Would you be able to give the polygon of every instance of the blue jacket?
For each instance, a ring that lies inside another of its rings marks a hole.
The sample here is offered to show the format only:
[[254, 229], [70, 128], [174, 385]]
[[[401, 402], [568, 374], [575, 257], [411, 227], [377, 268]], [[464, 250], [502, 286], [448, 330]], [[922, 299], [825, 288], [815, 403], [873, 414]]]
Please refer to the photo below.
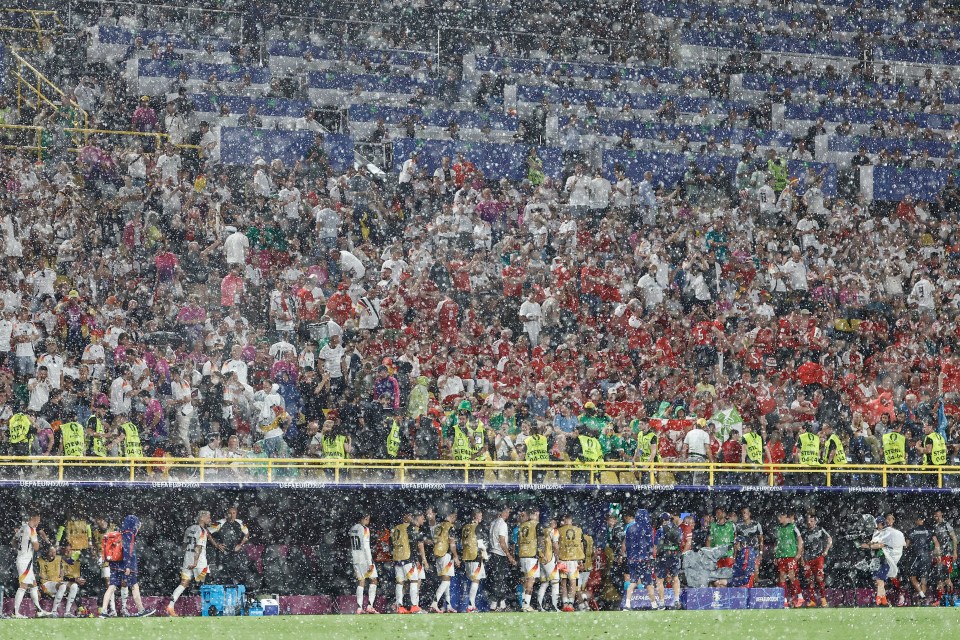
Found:
[[124, 518], [120, 529], [122, 537], [123, 559], [118, 563], [110, 563], [118, 565], [115, 567], [121, 570], [130, 569], [135, 572], [137, 568], [137, 560], [135, 550], [135, 538], [141, 524], [138, 518], [133, 515], [129, 515]]
[[736, 554], [734, 561], [733, 574], [727, 585], [731, 587], [742, 587], [747, 586], [755, 571], [756, 551], [744, 544]]
[[653, 532], [648, 511], [644, 509], [639, 509], [635, 516], [635, 520], [625, 529], [625, 537], [627, 561], [631, 563], [638, 563], [652, 560], [653, 542]]

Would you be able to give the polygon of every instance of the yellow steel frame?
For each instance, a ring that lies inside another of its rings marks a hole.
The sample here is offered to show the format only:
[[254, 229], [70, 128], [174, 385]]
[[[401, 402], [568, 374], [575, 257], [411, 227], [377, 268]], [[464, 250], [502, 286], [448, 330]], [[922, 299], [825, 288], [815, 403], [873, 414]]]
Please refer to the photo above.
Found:
[[[86, 128], [64, 127], [64, 131], [82, 137], [84, 143], [92, 135], [109, 135], [124, 136], [132, 138], [152, 138], [158, 144], [167, 139], [169, 135], [159, 132], [144, 132], [109, 130]], [[38, 125], [22, 125], [0, 124], [0, 131], [8, 130], [15, 131], [32, 131], [35, 142], [34, 145], [2, 145], [6, 149], [22, 149], [37, 153], [37, 160], [42, 159], [44, 148], [42, 140], [42, 135], [46, 128]], [[177, 148], [190, 149], [201, 149], [198, 145], [180, 144]], [[72, 148], [71, 151], [78, 151], [78, 148]]]
[[[16, 89], [17, 99], [17, 105], [18, 111], [25, 102], [31, 106], [36, 106], [24, 94], [24, 86], [30, 90], [38, 102], [43, 101], [56, 109], [56, 103], [44, 93], [44, 88], [58, 95], [61, 102], [66, 102], [66, 94], [42, 73], [15, 51], [9, 51], [15, 63], [15, 67], [10, 73], [17, 81]], [[89, 124], [89, 115], [74, 101], [70, 99], [69, 104], [75, 108], [82, 114], [84, 127]]]
[[[42, 36], [47, 33], [58, 35], [62, 35], [63, 25], [59, 18], [58, 12], [53, 10], [45, 10], [25, 9], [10, 7], [0, 8], [4, 14], [28, 14], [33, 22], [33, 28], [13, 27], [0, 24], [0, 31], [6, 31], [18, 33], [32, 33], [36, 35], [36, 47], [32, 48], [24, 47], [20, 49], [28, 50], [39, 49], [41, 46]], [[56, 26], [52, 29], [45, 28], [41, 23], [41, 16], [52, 16], [54, 22]]]
[[712, 487], [721, 484], [743, 484], [738, 482], [722, 483], [725, 478], [763, 475], [764, 486], [775, 486], [779, 474], [790, 474], [795, 480], [786, 484], [806, 486], [836, 486], [837, 477], [862, 482], [864, 475], [879, 479], [879, 487], [891, 487], [890, 478], [909, 475], [933, 478], [932, 485], [943, 489], [945, 477], [960, 474], [960, 466], [878, 465], [723, 464], [718, 463], [662, 462], [647, 463], [605, 462], [590, 464], [556, 461], [531, 462], [521, 461], [496, 461], [307, 459], [253, 458], [221, 459], [187, 458], [112, 458], [51, 456], [47, 457], [0, 457], [0, 470], [11, 467], [32, 469], [40, 480], [56, 477], [60, 481], [69, 481], [74, 471], [81, 471], [86, 479], [92, 470], [102, 470], [115, 479], [120, 474], [128, 480], [167, 479], [173, 471], [195, 474], [201, 482], [225, 477], [272, 482], [284, 482], [299, 478], [327, 483], [363, 480], [401, 482], [437, 482], [441, 477], [444, 482], [525, 483], [561, 484], [569, 482], [571, 472], [588, 472], [589, 484], [671, 485], [676, 483], [676, 474], [698, 474], [701, 480], [697, 483]]

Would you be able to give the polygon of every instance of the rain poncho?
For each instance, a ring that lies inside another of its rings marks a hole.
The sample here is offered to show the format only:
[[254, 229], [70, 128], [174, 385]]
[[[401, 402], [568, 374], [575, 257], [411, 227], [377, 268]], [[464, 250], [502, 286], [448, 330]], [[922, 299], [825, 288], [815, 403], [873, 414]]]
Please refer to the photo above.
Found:
[[717, 568], [717, 561], [728, 554], [731, 550], [727, 544], [719, 547], [703, 548], [698, 551], [686, 551], [681, 556], [683, 569], [686, 579], [687, 586], [693, 588], [708, 587], [710, 582], [721, 580], [730, 580], [733, 575], [733, 568]]

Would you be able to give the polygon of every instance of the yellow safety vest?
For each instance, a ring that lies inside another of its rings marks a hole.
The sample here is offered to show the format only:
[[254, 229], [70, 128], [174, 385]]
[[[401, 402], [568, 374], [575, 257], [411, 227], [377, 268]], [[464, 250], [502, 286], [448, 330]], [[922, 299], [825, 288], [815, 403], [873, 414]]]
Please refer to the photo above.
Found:
[[924, 443], [927, 444], [928, 441], [932, 441], [932, 449], [930, 454], [924, 456], [924, 465], [934, 465], [938, 466], [946, 464], [947, 452], [946, 444], [944, 438], [937, 432], [932, 432], [925, 437]]
[[552, 537], [555, 530], [544, 526], [540, 531], [538, 547], [539, 553], [539, 558], [542, 563], [550, 563], [553, 559], [553, 539]]
[[86, 445], [84, 430], [83, 426], [76, 422], [69, 422], [61, 425], [62, 440], [64, 453], [65, 456], [78, 457], [85, 455]]
[[545, 461], [549, 459], [548, 447], [548, 440], [546, 436], [540, 435], [534, 435], [526, 439], [524, 443], [526, 447], [526, 461]]
[[477, 421], [477, 428], [472, 428], [467, 424], [465, 433], [457, 423], [453, 425], [454, 432], [453, 455], [453, 460], [469, 460], [481, 450], [483, 445], [484, 428], [482, 422]]
[[753, 432], [743, 434], [743, 436], [746, 446], [747, 460], [752, 463], [757, 464], [761, 464], [763, 461], [763, 441], [762, 436]]
[[476, 533], [477, 524], [472, 523], [463, 526], [461, 530], [462, 560], [472, 562], [477, 560], [479, 551], [478, 540]]
[[902, 434], [895, 432], [889, 432], [882, 435], [882, 443], [885, 463], [889, 465], [900, 464], [905, 464], [906, 458], [906, 439]]
[[450, 521], [445, 521], [437, 526], [434, 536], [434, 557], [441, 558], [449, 552], [449, 542], [453, 525]]
[[[389, 456], [394, 458], [398, 455], [400, 446], [400, 429], [398, 421], [394, 420], [389, 431], [386, 442], [387, 452]], [[326, 445], [324, 445], [324, 451], [326, 455]]]
[[646, 462], [655, 461], [658, 457], [658, 436], [656, 432], [652, 430], [649, 432], [639, 434], [637, 439], [638, 447], [638, 452], [637, 459], [641, 462]]
[[578, 439], [581, 446], [581, 456], [583, 462], [599, 462], [602, 458], [602, 448], [598, 439], [590, 436], [579, 435]]
[[332, 438], [322, 437], [322, 445], [323, 457], [329, 459], [346, 459], [346, 454], [344, 445], [346, 438], [342, 435], [338, 435]]
[[585, 556], [582, 541], [582, 530], [574, 525], [564, 525], [559, 528], [559, 559], [562, 561], [583, 559]]
[[392, 558], [395, 561], [402, 561], [409, 560], [411, 555], [408, 531], [409, 523], [403, 523], [398, 525], [391, 530]]
[[143, 457], [143, 451], [138, 429], [136, 425], [130, 421], [121, 425], [125, 437], [122, 443], [122, 457], [134, 457], [136, 458]]
[[818, 435], [808, 432], [799, 435], [800, 451], [800, 464], [811, 466], [815, 466], [819, 464], [820, 443]]
[[[90, 437], [88, 447], [90, 449], [91, 455], [101, 457], [107, 457], [107, 449], [103, 438], [98, 438]], [[87, 422], [87, 428], [92, 428], [95, 433], [101, 434], [105, 433], [101, 420], [96, 416], [91, 416]], [[92, 427], [90, 422], [94, 423]]]
[[17, 413], [10, 417], [8, 425], [9, 433], [9, 444], [18, 444], [28, 442], [30, 423], [29, 417], [22, 413]]
[[584, 563], [587, 571], [591, 570], [594, 560], [594, 540], [589, 534], [583, 534], [584, 552]]
[[71, 520], [66, 523], [65, 530], [65, 535], [72, 548], [75, 552], [84, 550], [89, 548], [91, 540], [91, 527], [86, 521], [80, 520]]
[[836, 434], [832, 434], [825, 443], [823, 455], [823, 463], [827, 464], [829, 452], [831, 445], [835, 447], [834, 465], [842, 465], [847, 463], [845, 452], [841, 439]]
[[537, 523], [529, 520], [519, 525], [517, 545], [519, 558], [534, 558], [537, 554]]

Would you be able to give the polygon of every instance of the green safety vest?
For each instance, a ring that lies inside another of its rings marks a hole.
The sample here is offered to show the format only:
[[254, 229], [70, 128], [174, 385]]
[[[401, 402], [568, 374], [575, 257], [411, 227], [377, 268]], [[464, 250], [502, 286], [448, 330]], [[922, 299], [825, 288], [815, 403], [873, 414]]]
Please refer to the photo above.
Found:
[[760, 465], [763, 461], [763, 441], [762, 436], [754, 432], [752, 432], [743, 434], [743, 438], [746, 445], [747, 461]]
[[136, 425], [130, 421], [120, 426], [123, 431], [125, 436], [122, 445], [122, 457], [143, 457], [143, 451], [138, 429]]
[[636, 457], [639, 462], [648, 462], [655, 461], [658, 457], [658, 437], [655, 431], [649, 431], [651, 432], [639, 434], [637, 439], [638, 447], [638, 453]]
[[736, 528], [732, 522], [727, 522], [722, 525], [713, 522], [710, 526], [710, 544], [714, 547], [726, 545], [731, 549], [722, 557], [729, 558], [733, 558], [733, 547], [736, 535]]
[[69, 422], [61, 425], [62, 440], [64, 453], [65, 456], [78, 457], [85, 455], [86, 445], [84, 430], [82, 425], [76, 422]]
[[[346, 459], [345, 445], [346, 436], [338, 435], [332, 438], [322, 437], [322, 445], [323, 457], [329, 459]], [[388, 440], [388, 449], [389, 447], [389, 438]]]
[[823, 457], [823, 463], [827, 464], [828, 456], [831, 445], [835, 447], [834, 465], [842, 465], [847, 463], [845, 452], [841, 439], [835, 434], [831, 434], [825, 443]]
[[902, 434], [895, 432], [889, 432], [882, 435], [882, 443], [885, 463], [889, 465], [900, 464], [905, 464], [906, 458], [906, 439]]
[[788, 180], [788, 168], [786, 162], [779, 164], [775, 163], [773, 160], [769, 160], [767, 166], [768, 170], [774, 179], [774, 187], [777, 192], [781, 191], [786, 187]]
[[599, 462], [603, 457], [601, 444], [597, 438], [589, 436], [579, 435], [578, 439], [581, 446], [581, 457], [583, 462]]
[[946, 464], [947, 452], [946, 444], [944, 438], [937, 432], [932, 432], [925, 437], [924, 444], [926, 445], [928, 441], [932, 441], [932, 449], [930, 454], [924, 456], [924, 465], [936, 465], [938, 466]]
[[534, 435], [527, 438], [524, 443], [526, 447], [526, 461], [544, 461], [549, 459], [548, 446], [548, 440], [546, 436], [540, 435]]
[[[101, 457], [106, 457], [107, 453], [106, 446], [103, 438], [96, 438], [90, 437], [88, 447], [91, 451], [91, 455]], [[103, 427], [101, 420], [96, 416], [91, 416], [87, 422], [87, 428], [92, 428], [95, 433], [101, 434], [105, 433]], [[94, 422], [94, 426], [90, 427], [92, 421]]]
[[[400, 446], [400, 429], [398, 421], [394, 420], [392, 423], [391, 428], [387, 436], [386, 446], [388, 455], [395, 458], [398, 455]], [[324, 441], [324, 453], [326, 456], [326, 444]]]
[[465, 433], [457, 423], [453, 425], [454, 433], [453, 452], [453, 459], [458, 461], [469, 460], [482, 449], [483, 444], [484, 430], [482, 422], [477, 421], [477, 428], [472, 428], [467, 424]]
[[791, 524], [779, 526], [776, 531], [777, 539], [775, 553], [775, 558], [791, 558], [796, 557], [798, 549], [798, 542], [796, 534], [796, 527], [795, 523], [789, 523]]
[[819, 437], [815, 434], [808, 432], [799, 435], [800, 453], [800, 464], [811, 466], [816, 466], [819, 462], [820, 444]]
[[16, 413], [9, 420], [8, 426], [9, 432], [9, 444], [18, 444], [28, 442], [29, 431], [30, 427], [30, 421], [29, 417], [21, 413]]

